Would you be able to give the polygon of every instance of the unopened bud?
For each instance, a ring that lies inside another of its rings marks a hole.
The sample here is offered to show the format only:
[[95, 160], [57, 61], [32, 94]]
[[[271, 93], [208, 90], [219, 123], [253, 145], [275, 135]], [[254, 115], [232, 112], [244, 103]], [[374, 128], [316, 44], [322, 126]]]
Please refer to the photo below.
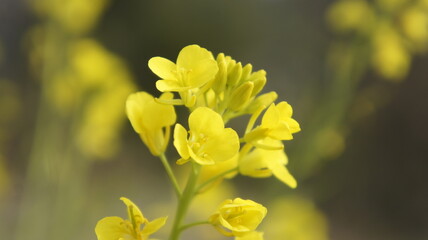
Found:
[[251, 96], [252, 90], [253, 92], [254, 84], [251, 82], [247, 82], [236, 88], [232, 93], [231, 98], [228, 107], [233, 110], [238, 111], [242, 109], [248, 102]]
[[222, 53], [220, 53], [217, 58], [217, 62], [219, 69], [219, 70], [216, 75], [213, 83], [212, 88], [217, 94], [219, 94], [224, 91], [226, 85], [227, 79], [227, 66], [224, 54]]
[[277, 98], [278, 96], [276, 92], [274, 91], [271, 92], [263, 94], [258, 97], [250, 104], [246, 110], [247, 113], [253, 113], [258, 110], [261, 106], [265, 106], [266, 107], [273, 103]]
[[241, 80], [243, 82], [247, 81], [250, 76], [252, 72], [252, 66], [251, 64], [247, 64], [243, 67], [242, 71]]
[[254, 89], [252, 93], [252, 96], [256, 96], [263, 88], [265, 86], [266, 82], [267, 81], [265, 76], [262, 75], [260, 76], [253, 81], [252, 81], [254, 84]]
[[241, 78], [242, 72], [242, 65], [239, 61], [231, 70], [228, 75], [227, 83], [229, 86], [233, 86], [237, 85], [237, 84]]

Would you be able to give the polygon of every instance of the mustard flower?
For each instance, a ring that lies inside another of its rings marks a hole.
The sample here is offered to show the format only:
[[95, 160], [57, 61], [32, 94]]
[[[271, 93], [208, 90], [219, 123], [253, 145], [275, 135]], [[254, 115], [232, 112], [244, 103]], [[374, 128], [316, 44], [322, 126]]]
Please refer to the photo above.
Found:
[[390, 25], [386, 24], [381, 24], [378, 28], [376, 32], [373, 37], [372, 41], [373, 53], [371, 57], [372, 64], [375, 69], [379, 74], [387, 79], [392, 80], [398, 81], [403, 79], [408, 73], [411, 61], [411, 56], [410, 52], [406, 49], [405, 44], [402, 38], [398, 32]]
[[154, 57], [150, 59], [148, 64], [150, 69], [162, 79], [156, 82], [157, 89], [162, 92], [179, 92], [185, 106], [192, 107], [195, 103], [197, 93], [199, 89], [210, 81], [213, 80], [218, 71], [217, 63], [210, 51], [197, 45], [190, 45], [183, 48], [179, 54], [176, 63], [174, 63], [167, 59], [160, 57]]
[[[139, 208], [133, 202], [123, 196], [121, 199], [127, 207], [128, 215], [129, 219], [125, 220], [119, 217], [106, 217], [100, 220], [97, 224], [95, 230], [98, 240], [148, 240], [150, 235], [157, 231], [166, 223], [167, 217], [158, 218], [152, 221], [148, 221], [143, 215]], [[144, 225], [143, 229], [140, 229], [142, 224]]]
[[256, 229], [266, 215], [267, 209], [262, 205], [251, 200], [245, 200], [240, 198], [236, 198], [233, 200], [229, 199], [224, 201], [219, 207], [216, 213], [211, 216], [209, 220], [216, 228], [218, 230], [223, 234], [227, 236], [241, 236]]
[[181, 157], [177, 162], [179, 164], [183, 164], [192, 159], [197, 163], [201, 165], [212, 165], [218, 162], [226, 161], [238, 153], [240, 147], [238, 134], [232, 128], [224, 128], [224, 123], [221, 116], [214, 111], [206, 107], [199, 107], [190, 114], [189, 119], [189, 132], [190, 136], [188, 138], [188, 133], [182, 125], [176, 124], [174, 132], [174, 145]]
[[401, 18], [401, 26], [404, 34], [411, 42], [416, 51], [425, 51], [428, 47], [428, 9], [424, 9], [420, 6], [414, 6], [409, 8], [408, 8], [402, 13]]
[[[137, 92], [129, 96], [126, 102], [126, 109], [127, 115], [134, 129], [140, 136], [143, 141], [153, 155], [158, 156], [164, 152], [168, 144], [170, 135], [170, 126], [176, 122], [176, 114], [173, 106], [159, 103], [149, 94], [145, 92]], [[172, 99], [172, 93], [165, 93], [161, 95], [160, 99]]]
[[261, 146], [261, 142], [266, 139], [281, 140], [289, 140], [293, 139], [292, 134], [300, 131], [300, 127], [297, 121], [292, 118], [292, 107], [288, 103], [283, 101], [275, 105], [273, 102], [266, 111], [262, 119], [261, 124], [245, 135], [244, 137], [246, 141], [252, 143], [257, 146], [257, 144]]
[[[297, 183], [293, 176], [291, 175], [285, 166], [288, 162], [288, 158], [282, 149], [278, 150], [268, 150], [257, 148], [241, 158], [239, 164], [239, 172], [243, 175], [258, 178], [264, 178], [269, 177], [273, 175], [282, 182], [293, 188], [297, 187]], [[268, 143], [269, 145], [273, 145], [275, 143]]]

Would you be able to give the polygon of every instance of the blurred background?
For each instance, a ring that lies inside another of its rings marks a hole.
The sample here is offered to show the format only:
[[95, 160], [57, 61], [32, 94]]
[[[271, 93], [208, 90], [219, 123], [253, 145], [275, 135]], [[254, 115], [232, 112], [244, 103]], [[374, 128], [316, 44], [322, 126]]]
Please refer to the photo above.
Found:
[[[171, 214], [176, 203], [166, 175], [158, 159], [154, 158], [133, 131], [124, 113], [124, 102], [129, 93], [142, 90], [158, 95], [155, 85], [156, 78], [146, 64], [152, 56], [162, 56], [174, 61], [182, 47], [196, 43], [217, 54], [222, 52], [245, 64], [250, 62], [255, 70], [266, 69], [268, 81], [263, 92], [278, 91], [279, 100], [287, 101], [294, 107], [294, 118], [301, 124], [302, 130], [293, 140], [285, 143], [289, 161], [288, 167], [300, 184], [296, 190], [289, 189], [274, 178], [254, 179], [240, 176], [197, 198], [189, 218], [204, 219], [223, 199], [237, 197], [250, 198], [267, 206], [270, 211], [261, 228], [268, 240], [328, 240], [387, 239], [391, 240], [428, 239], [428, 190], [426, 186], [428, 165], [428, 67], [428, 0], [328, 0], [308, 1], [286, 0], [160, 0], [156, 1], [82, 0], [0, 0], [0, 235], [5, 239], [96, 239], [94, 228], [97, 221], [106, 216], [125, 216], [125, 209], [118, 197], [125, 196], [136, 202], [149, 220]], [[223, 239], [209, 227], [198, 227], [188, 232], [188, 239]], [[171, 222], [155, 237], [166, 239]], [[169, 158], [175, 160], [176, 152], [170, 145]], [[241, 129], [239, 118], [231, 124]]]

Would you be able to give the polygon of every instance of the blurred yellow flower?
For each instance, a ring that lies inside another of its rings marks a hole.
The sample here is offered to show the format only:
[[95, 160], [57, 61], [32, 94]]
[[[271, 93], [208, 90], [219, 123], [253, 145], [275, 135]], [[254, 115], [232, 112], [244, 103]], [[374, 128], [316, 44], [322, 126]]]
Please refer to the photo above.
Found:
[[[98, 87], [104, 85], [107, 79], [112, 79], [119, 74], [126, 74], [127, 71], [124, 62], [118, 57], [106, 49], [98, 42], [92, 39], [83, 39], [72, 43], [69, 52], [70, 65], [75, 73], [77, 74], [76, 80], [83, 88], [89, 88]], [[124, 80], [115, 80], [119, 82]]]
[[262, 240], [265, 238], [263, 237], [264, 233], [263, 232], [251, 231], [253, 232], [246, 233], [241, 236], [236, 237], [235, 240]]
[[[167, 217], [158, 218], [152, 221], [148, 221], [143, 215], [139, 208], [133, 202], [123, 196], [121, 199], [125, 204], [127, 206], [128, 216], [129, 219], [125, 220], [119, 217], [106, 217], [100, 220], [97, 224], [95, 230], [98, 240], [148, 240], [148, 237], [157, 231], [166, 223]], [[141, 229], [142, 224], [145, 226]]]
[[328, 223], [326, 218], [320, 210], [309, 200], [301, 197], [294, 196], [292, 197], [285, 197], [275, 200], [272, 204], [268, 206], [270, 213], [265, 220], [262, 227], [263, 228], [267, 239], [276, 240], [281, 240], [285, 239], [290, 240], [329, 240], [328, 231]]
[[[126, 109], [127, 115], [134, 129], [140, 136], [143, 141], [153, 155], [158, 156], [164, 153], [169, 141], [170, 135], [170, 126], [176, 122], [176, 116], [174, 107], [170, 105], [166, 105], [156, 102], [154, 98], [149, 94], [145, 92], [137, 92], [129, 96], [126, 102]], [[170, 93], [165, 93], [161, 95], [160, 99], [172, 99], [173, 95]]]
[[224, 201], [218, 208], [217, 212], [211, 216], [209, 220], [220, 232], [226, 236], [240, 236], [244, 234], [255, 230], [261, 222], [266, 215], [267, 209], [263, 206], [251, 200], [245, 200], [240, 198], [236, 198], [233, 200], [229, 199]]
[[185, 128], [181, 124], [176, 124], [174, 132], [174, 145], [181, 157], [177, 162], [179, 164], [183, 164], [192, 159], [197, 163], [201, 165], [212, 165], [218, 162], [226, 161], [234, 156], [238, 153], [240, 145], [237, 133], [232, 128], [224, 128], [224, 123], [222, 118], [219, 114], [208, 108], [204, 107], [199, 107], [190, 114], [189, 120], [190, 135], [188, 139], [188, 134]]
[[376, 71], [381, 75], [387, 79], [392, 80], [400, 80], [404, 78], [407, 74], [410, 64], [411, 58], [410, 54], [405, 47], [400, 36], [392, 27], [385, 24], [380, 26], [377, 30], [372, 40], [373, 52], [372, 59], [372, 63]]
[[162, 92], [179, 92], [183, 102], [188, 107], [193, 107], [195, 103], [198, 90], [210, 81], [213, 80], [218, 70], [217, 62], [215, 60], [211, 52], [197, 45], [190, 45], [183, 48], [178, 55], [177, 62], [174, 63], [167, 59], [160, 57], [154, 57], [150, 59], [148, 64], [150, 69], [162, 79], [156, 82], [157, 89]]
[[411, 42], [416, 51], [423, 51], [427, 49], [428, 45], [428, 9], [424, 9], [419, 6], [408, 7], [402, 14], [401, 17], [401, 23], [403, 31], [405, 35]]
[[110, 0], [93, 0], [89, 1], [85, 0], [37, 0], [31, 2], [34, 8], [39, 14], [46, 15], [50, 17], [59, 23], [63, 28], [72, 33], [77, 34], [83, 34], [91, 30], [96, 24], [101, 14], [109, 1]]
[[281, 102], [276, 105], [273, 102], [270, 106], [266, 111], [262, 119], [261, 124], [245, 135], [244, 137], [246, 141], [260, 147], [263, 146], [263, 141], [267, 139], [282, 140], [289, 140], [293, 139], [292, 134], [300, 131], [300, 127], [297, 121], [292, 118], [292, 107], [286, 102]]
[[[387, 80], [399, 81], [405, 78], [408, 73], [413, 53], [425, 52], [428, 48], [428, 0], [418, 0], [414, 1], [404, 0], [378, 0], [374, 1], [362, 0], [337, 0], [329, 9], [327, 13], [327, 18], [331, 27], [338, 32], [344, 32], [350, 30], [356, 30], [358, 35], [351, 38], [362, 42], [356, 45], [356, 41], [350, 42], [348, 48], [353, 49], [359, 44], [361, 48], [366, 46], [371, 48], [367, 55], [372, 67], [377, 73]], [[365, 62], [362, 58], [356, 62]]]
[[64, 67], [54, 72], [45, 85], [47, 90], [46, 92], [49, 102], [57, 113], [69, 119], [74, 114], [78, 113], [79, 117], [74, 118], [76, 130], [74, 131], [75, 135], [73, 140], [81, 153], [86, 157], [93, 159], [107, 159], [113, 156], [120, 146], [119, 136], [121, 128], [126, 118], [123, 108], [123, 104], [130, 93], [135, 92], [135, 87], [133, 83], [132, 77], [122, 59], [121, 59], [93, 39], [80, 39], [69, 42]]
[[[280, 150], [268, 150], [257, 148], [241, 158], [239, 162], [239, 172], [243, 175], [258, 178], [264, 178], [272, 176], [272, 174], [278, 179], [292, 188], [296, 188], [297, 183], [294, 177], [290, 174], [288, 170], [285, 166], [288, 162], [288, 158], [282, 149]], [[268, 143], [271, 145], [273, 143]]]
[[374, 13], [370, 5], [366, 1], [362, 0], [343, 0], [341, 1], [336, 1], [330, 8], [327, 13], [327, 19], [331, 27], [335, 30], [341, 32], [349, 31], [350, 30], [362, 32], [367, 32], [374, 22]]

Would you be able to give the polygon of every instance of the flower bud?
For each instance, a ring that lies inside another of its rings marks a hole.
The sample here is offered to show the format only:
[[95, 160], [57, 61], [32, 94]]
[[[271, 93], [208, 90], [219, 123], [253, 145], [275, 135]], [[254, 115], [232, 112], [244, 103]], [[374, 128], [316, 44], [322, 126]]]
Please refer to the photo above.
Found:
[[242, 109], [248, 102], [250, 98], [254, 88], [254, 84], [251, 82], [246, 82], [237, 88], [232, 92], [231, 99], [228, 107], [233, 110], [238, 111]]
[[219, 69], [216, 76], [215, 77], [212, 87], [216, 94], [219, 94], [224, 91], [226, 85], [227, 79], [227, 65], [224, 54], [222, 53], [220, 53], [217, 57], [217, 62]]
[[243, 67], [242, 71], [241, 80], [241, 82], [247, 81], [247, 80], [250, 76], [252, 72], [252, 66], [251, 64], [247, 64]]
[[254, 81], [252, 81], [254, 84], [254, 89], [251, 95], [251, 96], [255, 96], [262, 90], [266, 83], [266, 78], [265, 74], [256, 74], [258, 73], [262, 73], [266, 71], [262, 70], [252, 75], [260, 75], [262, 76], [258, 76]]
[[246, 112], [251, 114], [258, 110], [261, 106], [265, 106], [266, 107], [273, 103], [277, 98], [278, 96], [276, 92], [275, 91], [271, 91], [273, 92], [266, 93], [259, 96], [247, 107]]
[[242, 72], [242, 64], [239, 62], [231, 69], [228, 75], [227, 82], [227, 83], [229, 86], [233, 86], [237, 85], [237, 84], [241, 78]]
[[[224, 201], [219, 207], [216, 213], [211, 216], [209, 220], [221, 233], [227, 236], [239, 236], [244, 234], [255, 230], [261, 222], [266, 215], [267, 209], [263, 206], [251, 200], [246, 200], [239, 198], [233, 200], [229, 199]], [[232, 232], [226, 231], [228, 230]]]

